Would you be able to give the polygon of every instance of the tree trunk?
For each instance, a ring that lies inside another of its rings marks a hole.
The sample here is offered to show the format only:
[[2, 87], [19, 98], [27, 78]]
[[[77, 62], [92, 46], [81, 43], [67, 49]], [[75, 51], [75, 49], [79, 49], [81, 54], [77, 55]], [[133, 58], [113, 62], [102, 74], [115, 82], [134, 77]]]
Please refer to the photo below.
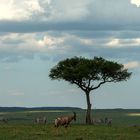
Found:
[[86, 124], [91, 124], [91, 109], [90, 96], [89, 91], [87, 94], [86, 92], [87, 105], [86, 118]]

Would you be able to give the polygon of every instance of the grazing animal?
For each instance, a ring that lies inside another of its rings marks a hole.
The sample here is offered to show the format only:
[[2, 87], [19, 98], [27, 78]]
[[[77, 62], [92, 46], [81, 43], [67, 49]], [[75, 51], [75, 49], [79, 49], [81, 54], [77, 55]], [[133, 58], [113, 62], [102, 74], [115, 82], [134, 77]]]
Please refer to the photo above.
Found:
[[112, 119], [111, 118], [107, 118], [106, 116], [105, 120], [105, 124], [109, 125], [107, 126], [112, 126]]
[[59, 118], [55, 119], [55, 127], [58, 128], [60, 126], [64, 126], [66, 129], [72, 120], [76, 121], [76, 114], [77, 113], [73, 112], [73, 115], [69, 116], [57, 117]]
[[0, 122], [2, 122], [7, 123], [8, 121], [8, 119], [4, 117], [0, 117]]
[[47, 122], [47, 121], [46, 117], [37, 117], [35, 120], [36, 123], [39, 124], [46, 124]]
[[94, 118], [93, 117], [92, 122], [93, 125], [98, 124], [103, 124], [104, 123], [103, 119], [100, 119]]

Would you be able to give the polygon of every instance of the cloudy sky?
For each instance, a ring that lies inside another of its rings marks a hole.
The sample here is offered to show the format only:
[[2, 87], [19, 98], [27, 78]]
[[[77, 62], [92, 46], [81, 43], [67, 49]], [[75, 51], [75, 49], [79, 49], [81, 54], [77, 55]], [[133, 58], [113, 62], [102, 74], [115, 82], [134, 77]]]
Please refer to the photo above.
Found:
[[126, 82], [116, 83], [111, 83], [104, 85], [99, 89], [92, 92], [91, 100], [94, 108], [140, 108], [140, 92], [139, 94], [140, 89], [139, 85], [140, 81], [140, 17], [139, 19], [140, 11], [140, 0], [62, 0], [0, 0], [0, 78], [0, 106], [24, 106], [28, 107], [41, 106], [73, 106], [86, 108], [85, 94], [75, 86], [63, 81], [53, 81], [48, 77], [50, 69], [58, 63], [59, 61], [69, 57], [78, 56], [82, 56], [88, 58], [92, 58], [95, 56], [100, 56], [106, 59], [116, 61], [125, 65], [133, 74], [130, 80]]

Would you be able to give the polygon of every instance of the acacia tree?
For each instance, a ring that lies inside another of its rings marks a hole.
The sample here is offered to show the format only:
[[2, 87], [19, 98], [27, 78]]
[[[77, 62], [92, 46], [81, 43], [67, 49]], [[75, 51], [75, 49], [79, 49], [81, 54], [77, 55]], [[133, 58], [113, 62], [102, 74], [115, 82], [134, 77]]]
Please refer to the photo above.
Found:
[[77, 86], [83, 90], [86, 96], [87, 105], [86, 118], [86, 124], [91, 124], [91, 108], [90, 95], [91, 91], [96, 89], [100, 87], [102, 85], [106, 83], [112, 82], [117, 83], [115, 82], [125, 81], [129, 79], [131, 75], [131, 72], [128, 72], [128, 70], [124, 68], [125, 67], [121, 64], [119, 64], [116, 62], [105, 60], [104, 58], [100, 57], [95, 57], [92, 59], [88, 59], [81, 57], [75, 57], [73, 58], [69, 58], [59, 62], [56, 66], [53, 67], [50, 71], [49, 77], [53, 80], [57, 79], [58, 80], [64, 80], [69, 82], [69, 83], [77, 85]]

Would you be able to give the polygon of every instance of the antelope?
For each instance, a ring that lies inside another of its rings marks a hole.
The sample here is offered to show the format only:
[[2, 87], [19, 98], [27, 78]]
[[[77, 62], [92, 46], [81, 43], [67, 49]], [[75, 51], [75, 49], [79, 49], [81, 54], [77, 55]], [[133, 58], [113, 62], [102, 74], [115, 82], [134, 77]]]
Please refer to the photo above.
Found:
[[35, 120], [36, 123], [38, 124], [43, 123], [41, 124], [46, 124], [47, 120], [46, 117], [37, 117]]
[[76, 114], [77, 113], [73, 112], [73, 115], [69, 116], [65, 116], [59, 117], [56, 119], [55, 118], [55, 122], [53, 123], [55, 123], [55, 127], [58, 128], [60, 126], [65, 126], [63, 127], [67, 128], [72, 120], [76, 121]]
[[112, 125], [112, 119], [111, 118], [107, 118], [106, 116], [105, 120], [105, 124], [106, 124], [111, 127]]
[[104, 123], [103, 119], [94, 118], [93, 117], [92, 122], [93, 125], [98, 124], [103, 124]]

